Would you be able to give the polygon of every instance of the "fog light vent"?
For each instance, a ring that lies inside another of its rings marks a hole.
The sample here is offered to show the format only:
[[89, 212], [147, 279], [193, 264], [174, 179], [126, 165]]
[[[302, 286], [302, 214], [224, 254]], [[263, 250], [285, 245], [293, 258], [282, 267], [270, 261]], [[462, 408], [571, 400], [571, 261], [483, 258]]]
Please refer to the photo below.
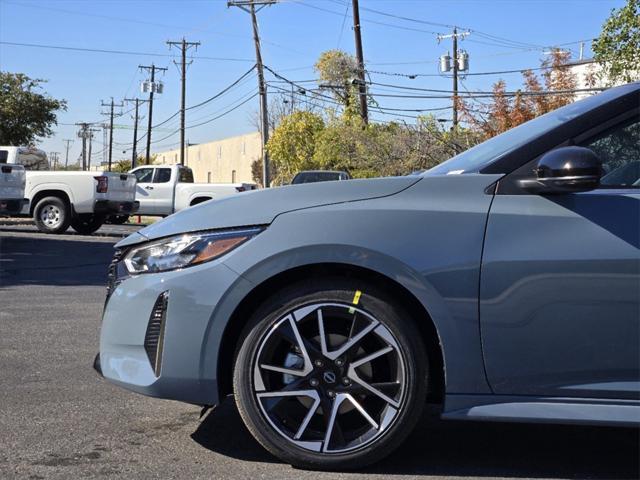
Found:
[[152, 310], [146, 332], [144, 344], [145, 349], [151, 365], [154, 371], [156, 377], [159, 377], [161, 368], [163, 344], [167, 305], [168, 305], [168, 291], [164, 291], [157, 299]]

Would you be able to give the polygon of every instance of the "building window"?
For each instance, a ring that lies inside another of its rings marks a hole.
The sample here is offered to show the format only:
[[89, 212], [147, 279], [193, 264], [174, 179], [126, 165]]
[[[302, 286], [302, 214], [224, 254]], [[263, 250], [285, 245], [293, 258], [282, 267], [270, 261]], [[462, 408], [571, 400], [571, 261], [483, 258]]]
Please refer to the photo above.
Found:
[[241, 154], [244, 155], [246, 154], [246, 142], [247, 141], [243, 140], [241, 148]]
[[232, 178], [231, 182], [234, 183], [236, 183], [236, 170], [232, 170]]
[[211, 183], [211, 172], [207, 172], [207, 183]]
[[177, 152], [174, 156], [174, 161], [177, 165], [178, 161], [178, 156]]
[[222, 145], [220, 145], [218, 146], [217, 157], [219, 161], [222, 157]]

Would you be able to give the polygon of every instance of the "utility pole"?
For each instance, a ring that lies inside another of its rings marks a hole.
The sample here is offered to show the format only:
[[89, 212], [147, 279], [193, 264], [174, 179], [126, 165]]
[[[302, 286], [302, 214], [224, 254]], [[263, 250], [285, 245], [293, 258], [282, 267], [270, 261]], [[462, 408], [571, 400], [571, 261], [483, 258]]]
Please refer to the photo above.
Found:
[[94, 132], [96, 132], [100, 131], [99, 129], [91, 128], [89, 128], [88, 143], [87, 167], [87, 170], [90, 170], [91, 165], [92, 151], [92, 139], [94, 136]]
[[[106, 106], [111, 108], [108, 114], [102, 113], [106, 115], [109, 115], [110, 119], [109, 124], [109, 134], [108, 167], [108, 171], [111, 171], [112, 167], [112, 159], [113, 137], [113, 131], [114, 111], [114, 107], [122, 108], [124, 105], [122, 102], [116, 105], [113, 98], [112, 96], [110, 103], [106, 103], [102, 102], [101, 104], [104, 108]], [[118, 116], [122, 115], [120, 113]]]
[[469, 31], [458, 33], [457, 27], [454, 27], [452, 34], [442, 35], [438, 35], [437, 39], [440, 41], [443, 39], [452, 38], [453, 46], [452, 66], [448, 65], [446, 69], [442, 69], [443, 72], [452, 70], [453, 88], [452, 87], [453, 95], [453, 114], [452, 121], [453, 129], [456, 129], [458, 124], [458, 81], [459, 71], [468, 69], [468, 65], [461, 67], [458, 46], [458, 37], [464, 38], [470, 34]]
[[[194, 47], [197, 49], [201, 42], [187, 42], [184, 37], [180, 42], [170, 41], [165, 42], [171, 47], [174, 46], [178, 46], [181, 51], [181, 98], [180, 121], [180, 164], [185, 165], [185, 117], [186, 109], [185, 105], [186, 101], [186, 70], [187, 66], [186, 55], [189, 48]], [[192, 60], [188, 63], [191, 64]]]
[[260, 105], [261, 117], [263, 172], [263, 185], [266, 189], [270, 187], [270, 179], [269, 158], [266, 146], [269, 139], [269, 128], [268, 113], [267, 90], [264, 78], [264, 68], [261, 53], [260, 41], [256, 14], [260, 9], [277, 2], [274, 0], [230, 0], [226, 3], [228, 7], [235, 6], [240, 8], [251, 15], [253, 33], [256, 55], [256, 65], [258, 76], [259, 90], [261, 102]]
[[85, 171], [87, 166], [87, 139], [90, 134], [89, 130], [91, 124], [84, 122], [76, 123], [76, 125], [80, 127], [80, 129], [77, 133], [78, 137], [82, 139], [82, 149], [81, 153], [82, 161], [82, 171]]
[[68, 166], [68, 160], [70, 144], [74, 141], [71, 139], [65, 139], [62, 141], [66, 143], [65, 150], [66, 148], [65, 161], [65, 168], [69, 167]]
[[138, 65], [140, 69], [149, 71], [151, 72], [150, 81], [148, 82], [143, 82], [143, 92], [149, 91], [149, 96], [148, 123], [146, 143], [146, 149], [145, 162], [148, 166], [150, 162], [151, 134], [154, 93], [162, 93], [163, 88], [161, 83], [156, 84], [155, 79], [155, 75], [156, 71], [166, 72], [167, 68], [157, 67], [153, 64], [149, 66]]
[[59, 153], [61, 152], [55, 152], [51, 151], [53, 152], [49, 152], [49, 156], [52, 160], [53, 164], [53, 170], [55, 171], [57, 168], [59, 157]]
[[353, 25], [355, 40], [355, 44], [358, 67], [358, 87], [360, 102], [361, 117], [366, 125], [368, 122], [368, 115], [367, 92], [365, 77], [365, 70], [361, 35], [359, 11], [359, 4], [358, 0], [352, 0], [353, 18]]
[[125, 99], [126, 102], [134, 102], [135, 104], [134, 126], [133, 139], [133, 145], [132, 154], [131, 169], [136, 168], [137, 156], [137, 136], [139, 117], [139, 107], [140, 103], [143, 103], [147, 100], [143, 100], [136, 98], [134, 99]]

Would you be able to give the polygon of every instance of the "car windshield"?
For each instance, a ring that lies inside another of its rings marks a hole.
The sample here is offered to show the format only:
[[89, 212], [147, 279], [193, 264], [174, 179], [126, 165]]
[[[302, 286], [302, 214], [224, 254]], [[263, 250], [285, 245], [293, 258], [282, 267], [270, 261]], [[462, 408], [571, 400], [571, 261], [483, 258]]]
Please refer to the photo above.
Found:
[[341, 179], [341, 172], [304, 172], [296, 175], [293, 180], [291, 184], [312, 183], [326, 181], [332, 181]]
[[503, 156], [562, 124], [571, 120], [599, 106], [627, 93], [628, 89], [623, 87], [608, 90], [598, 95], [592, 96], [543, 115], [509, 130], [478, 145], [424, 172], [426, 176], [449, 175], [454, 174], [476, 173]]

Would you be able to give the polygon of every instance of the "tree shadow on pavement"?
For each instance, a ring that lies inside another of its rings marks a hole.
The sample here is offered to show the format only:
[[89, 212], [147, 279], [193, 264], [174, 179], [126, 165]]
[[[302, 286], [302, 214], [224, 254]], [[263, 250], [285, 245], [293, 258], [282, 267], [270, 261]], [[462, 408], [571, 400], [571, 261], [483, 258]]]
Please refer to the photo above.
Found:
[[[393, 475], [416, 475], [476, 477], [549, 478], [640, 479], [640, 433], [637, 429], [556, 425], [442, 421], [431, 415], [426, 415], [417, 423], [414, 431], [396, 451], [379, 463], [363, 470], [361, 473]], [[255, 441], [242, 422], [231, 396], [209, 414], [191, 436], [195, 441], [209, 450], [237, 459], [254, 462], [279, 462]]]

